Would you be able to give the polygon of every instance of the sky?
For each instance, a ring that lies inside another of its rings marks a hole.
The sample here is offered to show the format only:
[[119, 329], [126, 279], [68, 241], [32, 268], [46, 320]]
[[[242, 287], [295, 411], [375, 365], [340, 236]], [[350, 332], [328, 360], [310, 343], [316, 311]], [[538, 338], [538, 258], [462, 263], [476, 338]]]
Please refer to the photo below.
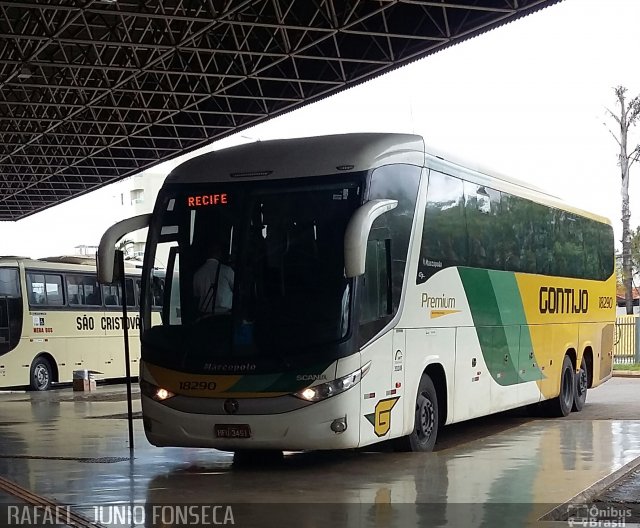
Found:
[[[621, 237], [620, 169], [617, 165], [618, 146], [610, 131], [616, 128], [606, 109], [617, 111], [614, 86], [627, 86], [629, 98], [640, 93], [640, 32], [637, 25], [640, 18], [640, 0], [564, 0], [558, 4], [450, 48], [378, 78], [210, 145], [203, 150], [217, 149], [247, 141], [353, 132], [400, 132], [421, 134], [429, 144], [481, 165], [541, 187], [573, 205], [611, 218], [618, 241]], [[72, 253], [75, 245], [97, 245], [104, 230], [120, 218], [114, 197], [120, 191], [112, 185], [14, 223], [0, 222], [1, 253], [37, 257]], [[630, 201], [633, 227], [640, 225], [640, 162], [631, 168]], [[176, 165], [174, 161], [152, 169], [160, 177]], [[640, 123], [630, 136], [629, 145], [640, 143]]]

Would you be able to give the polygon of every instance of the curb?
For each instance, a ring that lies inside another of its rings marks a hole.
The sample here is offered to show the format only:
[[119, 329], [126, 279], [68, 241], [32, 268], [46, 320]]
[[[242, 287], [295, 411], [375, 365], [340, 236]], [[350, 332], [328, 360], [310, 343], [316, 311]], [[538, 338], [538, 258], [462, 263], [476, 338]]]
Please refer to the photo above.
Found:
[[640, 377], [640, 371], [620, 370], [613, 370], [613, 377], [632, 378], [636, 377]]
[[539, 519], [541, 521], [566, 521], [569, 513], [568, 505], [580, 505], [592, 502], [595, 498], [608, 488], [631, 473], [640, 466], [640, 457], [637, 457], [610, 474], [604, 477], [585, 490], [570, 499], [564, 503], [559, 505]]

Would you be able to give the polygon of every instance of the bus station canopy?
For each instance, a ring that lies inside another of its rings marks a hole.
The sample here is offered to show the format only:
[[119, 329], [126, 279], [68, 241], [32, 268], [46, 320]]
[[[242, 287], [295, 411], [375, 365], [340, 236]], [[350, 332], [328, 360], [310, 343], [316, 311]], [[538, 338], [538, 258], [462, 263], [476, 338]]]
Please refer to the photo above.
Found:
[[0, 0], [0, 220], [17, 220], [123, 178], [278, 115], [330, 95], [547, 6], [557, 0], [157, 0]]

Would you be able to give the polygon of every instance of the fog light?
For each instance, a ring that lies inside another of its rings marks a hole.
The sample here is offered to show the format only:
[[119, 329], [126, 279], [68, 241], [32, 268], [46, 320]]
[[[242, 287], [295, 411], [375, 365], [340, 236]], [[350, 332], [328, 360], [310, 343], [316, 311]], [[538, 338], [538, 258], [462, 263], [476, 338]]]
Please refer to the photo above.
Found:
[[332, 431], [338, 434], [343, 432], [346, 431], [347, 427], [347, 421], [346, 416], [341, 418], [336, 419], [331, 423], [330, 427]]

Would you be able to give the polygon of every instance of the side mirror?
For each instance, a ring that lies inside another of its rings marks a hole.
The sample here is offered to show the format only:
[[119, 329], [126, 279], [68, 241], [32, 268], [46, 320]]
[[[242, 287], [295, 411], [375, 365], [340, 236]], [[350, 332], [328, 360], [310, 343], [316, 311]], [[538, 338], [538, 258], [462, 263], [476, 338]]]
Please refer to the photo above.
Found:
[[102, 284], [110, 284], [114, 282], [115, 256], [115, 245], [124, 235], [142, 228], [148, 227], [151, 218], [151, 214], [143, 214], [119, 222], [110, 227], [103, 235], [100, 242], [96, 258], [98, 282]]
[[355, 277], [364, 274], [365, 268], [367, 240], [373, 223], [379, 216], [395, 208], [398, 204], [398, 200], [382, 199], [377, 199], [366, 203], [356, 210], [349, 222], [345, 231], [344, 244], [345, 268], [347, 278]]

